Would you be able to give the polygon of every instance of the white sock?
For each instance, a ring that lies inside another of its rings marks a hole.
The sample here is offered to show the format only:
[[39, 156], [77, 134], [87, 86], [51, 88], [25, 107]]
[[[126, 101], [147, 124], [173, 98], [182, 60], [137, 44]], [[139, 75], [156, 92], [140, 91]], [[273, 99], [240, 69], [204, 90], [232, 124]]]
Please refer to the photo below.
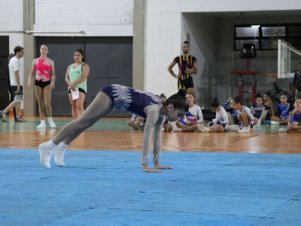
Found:
[[55, 128], [56, 126], [56, 125], [53, 120], [52, 117], [48, 117], [48, 122], [50, 126], [50, 127]]
[[63, 142], [61, 142], [60, 145], [63, 149], [66, 149], [70, 146], [68, 145]]
[[36, 127], [38, 128], [45, 128], [46, 127], [45, 120], [41, 120], [40, 124]]
[[57, 146], [53, 141], [52, 139], [48, 141], [47, 144], [50, 148], [53, 148]]

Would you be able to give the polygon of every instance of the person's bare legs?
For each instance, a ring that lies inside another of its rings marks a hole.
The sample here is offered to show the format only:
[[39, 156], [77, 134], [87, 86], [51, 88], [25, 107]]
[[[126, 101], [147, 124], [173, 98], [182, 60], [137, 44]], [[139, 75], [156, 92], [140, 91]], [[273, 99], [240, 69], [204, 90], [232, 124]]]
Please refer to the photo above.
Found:
[[244, 113], [241, 113], [238, 117], [239, 121], [241, 121], [245, 127], [248, 127], [250, 125], [250, 121], [248, 115]]
[[72, 94], [68, 94], [69, 102], [71, 107], [71, 111], [72, 117], [73, 120], [77, 118], [75, 102], [72, 98]]
[[79, 92], [80, 98], [76, 100], [74, 100], [73, 101], [72, 96], [73, 95], [69, 94], [69, 100], [72, 110], [72, 118], [75, 119], [79, 117], [79, 116], [83, 114], [84, 110], [84, 103], [86, 96], [87, 95], [81, 92]]
[[40, 118], [40, 124], [35, 128], [40, 129], [44, 129], [46, 128], [45, 119], [44, 105], [43, 100], [43, 89], [39, 86], [35, 85], [35, 94], [38, 105], [39, 116]]
[[52, 117], [52, 113], [51, 98], [52, 91], [50, 87], [50, 85], [49, 85], [45, 87], [43, 91], [43, 93], [45, 105], [46, 112], [48, 117]]
[[38, 105], [39, 115], [41, 121], [44, 120], [45, 120], [45, 115], [43, 107], [43, 102], [42, 104], [43, 98], [43, 89], [39, 86], [35, 86], [35, 94]]
[[222, 125], [218, 124], [214, 124], [216, 125], [211, 125], [213, 126], [209, 127], [209, 132], [225, 132], [225, 129]]
[[45, 106], [46, 111], [48, 118], [48, 122], [51, 128], [56, 128], [56, 124], [54, 122], [52, 118], [52, 107], [51, 102], [52, 94], [52, 90], [50, 85], [47, 85], [43, 90], [43, 94]]

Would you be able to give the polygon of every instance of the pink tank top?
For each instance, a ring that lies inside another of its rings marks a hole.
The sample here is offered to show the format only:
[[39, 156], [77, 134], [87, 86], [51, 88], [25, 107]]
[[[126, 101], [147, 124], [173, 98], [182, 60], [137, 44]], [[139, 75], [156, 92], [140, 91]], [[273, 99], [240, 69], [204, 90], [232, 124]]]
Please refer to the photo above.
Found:
[[50, 81], [51, 77], [50, 75], [51, 73], [51, 65], [47, 64], [47, 63], [46, 59], [40, 58], [38, 58], [35, 66], [36, 74], [36, 80], [41, 81]]

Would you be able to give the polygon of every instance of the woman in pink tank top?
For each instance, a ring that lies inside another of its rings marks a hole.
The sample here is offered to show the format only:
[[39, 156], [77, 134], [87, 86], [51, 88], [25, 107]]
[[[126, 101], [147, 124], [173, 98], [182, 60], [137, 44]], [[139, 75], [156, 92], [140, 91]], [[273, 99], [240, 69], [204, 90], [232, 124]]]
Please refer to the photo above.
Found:
[[31, 89], [32, 87], [32, 78], [35, 73], [35, 95], [37, 100], [39, 111], [40, 119], [41, 123], [37, 127], [37, 129], [45, 129], [46, 127], [45, 119], [44, 106], [45, 106], [48, 118], [48, 122], [51, 128], [57, 127], [52, 118], [51, 96], [53, 88], [55, 87], [55, 68], [53, 60], [47, 57], [48, 53], [48, 46], [44, 44], [40, 48], [40, 57], [33, 60], [32, 63], [31, 71], [29, 75], [28, 84], [28, 88]]

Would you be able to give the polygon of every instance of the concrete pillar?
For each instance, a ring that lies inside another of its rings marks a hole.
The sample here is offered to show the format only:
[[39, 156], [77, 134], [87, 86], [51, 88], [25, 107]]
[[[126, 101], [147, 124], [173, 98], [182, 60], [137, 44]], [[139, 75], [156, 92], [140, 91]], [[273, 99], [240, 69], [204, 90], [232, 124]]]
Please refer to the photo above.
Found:
[[134, 0], [133, 26], [133, 81], [132, 83], [133, 87], [139, 89], [143, 90], [144, 88], [144, 25], [145, 9], [144, 11], [145, 4], [145, 0]]
[[35, 115], [35, 111], [36, 101], [34, 95], [34, 87], [30, 90], [27, 88], [28, 76], [30, 72], [31, 68], [32, 61], [35, 56], [35, 51], [34, 38], [32, 34], [30, 33], [26, 33], [26, 31], [33, 31], [34, 19], [35, 12], [34, 7], [34, 0], [24, 0], [23, 9], [23, 29], [25, 33], [23, 36], [24, 50], [24, 58], [23, 56], [24, 64], [24, 107], [25, 115], [28, 116], [33, 116]]

